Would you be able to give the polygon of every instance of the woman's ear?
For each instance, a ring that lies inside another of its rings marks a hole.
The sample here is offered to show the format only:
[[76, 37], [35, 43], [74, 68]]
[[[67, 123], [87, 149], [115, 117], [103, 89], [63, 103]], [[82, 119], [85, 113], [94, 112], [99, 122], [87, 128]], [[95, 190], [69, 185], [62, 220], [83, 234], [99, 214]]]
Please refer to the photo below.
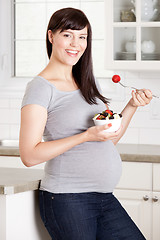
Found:
[[48, 30], [48, 38], [51, 44], [53, 43], [53, 32], [50, 30]]

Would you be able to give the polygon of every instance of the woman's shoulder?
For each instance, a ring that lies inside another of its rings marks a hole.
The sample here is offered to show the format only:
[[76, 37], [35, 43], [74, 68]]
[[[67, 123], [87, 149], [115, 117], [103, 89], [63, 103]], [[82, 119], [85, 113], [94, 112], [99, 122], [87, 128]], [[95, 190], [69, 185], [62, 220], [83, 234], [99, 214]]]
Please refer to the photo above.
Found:
[[53, 95], [51, 94], [53, 94], [53, 90], [54, 90], [52, 86], [49, 82], [50, 81], [48, 81], [42, 77], [37, 75], [38, 76], [36, 76], [31, 80], [27, 83], [26, 90], [27, 91], [33, 91], [31, 92], [35, 91], [39, 93], [44, 93], [45, 95], [45, 93]]
[[28, 82], [28, 85], [33, 86], [38, 86], [36, 87], [40, 86], [38, 87], [44, 86], [42, 87], [50, 88], [50, 85], [48, 81], [42, 77], [38, 75], [36, 76], [32, 79], [32, 80]]
[[43, 106], [47, 108], [48, 108], [49, 104], [53, 94], [51, 86], [46, 83], [43, 79], [38, 76], [36, 76], [27, 84], [26, 88], [22, 102], [22, 106], [29, 104], [38, 104]]

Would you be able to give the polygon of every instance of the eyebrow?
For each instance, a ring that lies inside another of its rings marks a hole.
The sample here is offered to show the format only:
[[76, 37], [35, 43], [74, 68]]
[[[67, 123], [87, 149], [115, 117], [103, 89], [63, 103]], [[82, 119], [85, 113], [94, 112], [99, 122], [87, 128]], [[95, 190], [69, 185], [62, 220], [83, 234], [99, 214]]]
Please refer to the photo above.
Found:
[[[63, 30], [63, 32], [68, 32], [72, 34], [73, 34], [73, 32], [68, 30]], [[89, 35], [86, 33], [82, 33], [79, 35]]]

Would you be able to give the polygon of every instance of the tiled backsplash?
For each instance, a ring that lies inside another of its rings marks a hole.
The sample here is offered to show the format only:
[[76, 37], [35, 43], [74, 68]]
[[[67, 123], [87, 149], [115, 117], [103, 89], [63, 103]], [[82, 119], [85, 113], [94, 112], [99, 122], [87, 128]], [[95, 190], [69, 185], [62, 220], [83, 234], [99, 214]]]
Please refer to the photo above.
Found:
[[20, 108], [22, 99], [21, 98], [17, 99], [7, 98], [0, 98], [0, 139], [18, 139], [19, 137], [20, 116]]
[[[133, 118], [127, 131], [123, 137], [120, 142], [122, 143], [145, 144], [155, 144], [160, 145], [160, 99], [153, 98], [152, 102], [148, 105], [144, 107], [140, 107], [137, 111]], [[20, 114], [20, 110], [22, 98], [13, 98], [5, 97], [0, 99], [0, 139], [19, 139]], [[134, 86], [138, 88], [150, 88], [154, 94], [160, 95], [160, 86], [159, 73], [142, 73], [136, 72], [132, 73], [128, 72], [122, 72], [121, 75], [123, 83]], [[113, 84], [111, 79], [99, 79], [100, 84], [102, 89], [105, 96], [112, 99], [109, 107], [115, 111], [120, 112], [128, 101], [130, 97], [130, 90], [123, 89], [119, 84]]]

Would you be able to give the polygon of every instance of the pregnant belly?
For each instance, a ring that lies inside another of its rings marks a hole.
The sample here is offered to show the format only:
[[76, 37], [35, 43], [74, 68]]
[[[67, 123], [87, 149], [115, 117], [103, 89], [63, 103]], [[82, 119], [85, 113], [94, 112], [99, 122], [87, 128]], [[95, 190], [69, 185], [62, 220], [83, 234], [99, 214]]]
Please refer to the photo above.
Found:
[[70, 150], [59, 156], [55, 159], [51, 160], [46, 168], [46, 172], [51, 175], [55, 178], [59, 178], [58, 182], [63, 185], [69, 186], [74, 185], [75, 188], [79, 188], [80, 186], [87, 189], [101, 189], [101, 191], [113, 191], [118, 182], [121, 175], [121, 160], [116, 148], [110, 141], [105, 142], [88, 142], [84, 144], [81, 144], [75, 147]]

